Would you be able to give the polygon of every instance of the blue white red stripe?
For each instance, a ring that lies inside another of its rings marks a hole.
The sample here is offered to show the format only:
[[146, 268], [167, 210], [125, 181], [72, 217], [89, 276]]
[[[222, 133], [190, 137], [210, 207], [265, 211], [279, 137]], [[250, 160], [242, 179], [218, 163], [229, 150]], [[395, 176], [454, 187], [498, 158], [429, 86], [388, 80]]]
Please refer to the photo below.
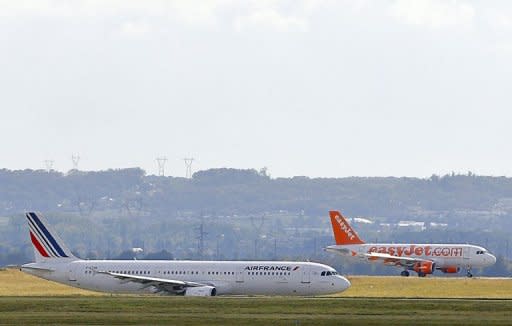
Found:
[[26, 214], [30, 230], [31, 240], [33, 244], [40, 254], [44, 257], [59, 257], [63, 258], [68, 256], [42, 222], [40, 218], [36, 213], [30, 212]]

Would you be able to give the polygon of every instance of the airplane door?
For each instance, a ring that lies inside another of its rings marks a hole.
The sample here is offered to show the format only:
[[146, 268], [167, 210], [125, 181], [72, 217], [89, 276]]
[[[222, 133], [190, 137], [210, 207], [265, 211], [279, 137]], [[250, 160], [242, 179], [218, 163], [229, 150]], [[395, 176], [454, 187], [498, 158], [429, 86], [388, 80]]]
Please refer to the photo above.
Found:
[[74, 266], [73, 264], [69, 264], [68, 267], [68, 280], [71, 281], [76, 281], [76, 275], [78, 266]]
[[244, 269], [241, 269], [236, 272], [236, 282], [239, 283], [243, 283], [244, 281]]
[[470, 257], [470, 247], [468, 246], [464, 246], [463, 251], [463, 258], [464, 262], [469, 261]]
[[307, 266], [303, 266], [302, 269], [302, 278], [301, 282], [304, 283], [310, 283], [310, 271], [308, 267]]

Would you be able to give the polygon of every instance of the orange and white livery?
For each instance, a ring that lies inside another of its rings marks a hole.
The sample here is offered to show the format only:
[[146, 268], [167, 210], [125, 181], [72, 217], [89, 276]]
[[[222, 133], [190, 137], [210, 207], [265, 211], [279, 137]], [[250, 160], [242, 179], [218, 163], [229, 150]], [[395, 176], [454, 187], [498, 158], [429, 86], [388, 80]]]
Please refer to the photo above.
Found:
[[370, 262], [381, 262], [386, 265], [399, 267], [403, 269], [401, 276], [409, 276], [409, 271], [415, 271], [421, 278], [438, 270], [444, 273], [457, 273], [461, 268], [465, 269], [468, 277], [472, 277], [471, 271], [473, 267], [484, 267], [493, 265], [496, 261], [496, 257], [488, 252], [485, 248], [479, 246], [466, 244], [400, 244], [378, 243], [365, 243], [342, 215], [337, 211], [329, 211], [336, 244], [329, 246], [324, 250], [347, 256], [357, 257]]

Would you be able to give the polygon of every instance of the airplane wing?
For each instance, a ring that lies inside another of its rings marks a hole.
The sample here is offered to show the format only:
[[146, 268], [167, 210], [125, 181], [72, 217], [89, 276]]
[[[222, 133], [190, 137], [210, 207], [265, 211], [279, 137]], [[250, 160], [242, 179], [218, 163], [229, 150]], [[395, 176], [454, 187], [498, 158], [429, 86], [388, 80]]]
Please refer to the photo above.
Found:
[[111, 272], [105, 271], [96, 271], [96, 273], [109, 275], [113, 277], [121, 280], [127, 282], [133, 282], [142, 284], [145, 288], [153, 286], [157, 289], [157, 292], [166, 292], [174, 294], [181, 292], [188, 287], [194, 287], [209, 286], [209, 284], [205, 284], [194, 282], [182, 281], [143, 276], [118, 273]]
[[381, 253], [372, 252], [370, 253], [364, 253], [364, 257], [371, 261], [378, 261], [376, 260], [383, 261], [384, 265], [399, 266], [405, 266], [410, 267], [417, 263], [430, 261], [428, 260], [415, 258], [389, 255], [391, 254]]

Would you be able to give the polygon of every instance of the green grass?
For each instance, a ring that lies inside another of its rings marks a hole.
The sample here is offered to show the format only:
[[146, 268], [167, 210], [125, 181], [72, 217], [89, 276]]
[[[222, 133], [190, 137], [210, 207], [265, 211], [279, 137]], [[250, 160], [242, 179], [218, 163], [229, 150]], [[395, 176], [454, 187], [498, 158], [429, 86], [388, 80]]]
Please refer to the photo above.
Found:
[[130, 297], [124, 296], [102, 297], [0, 297], [0, 324], [113, 324], [117, 325], [134, 324], [219, 325], [389, 325], [509, 325], [512, 320], [512, 300], [400, 299], [381, 298], [375, 299], [349, 298], [270, 298], [264, 297], [242, 298], [199, 298], [136, 296]]

